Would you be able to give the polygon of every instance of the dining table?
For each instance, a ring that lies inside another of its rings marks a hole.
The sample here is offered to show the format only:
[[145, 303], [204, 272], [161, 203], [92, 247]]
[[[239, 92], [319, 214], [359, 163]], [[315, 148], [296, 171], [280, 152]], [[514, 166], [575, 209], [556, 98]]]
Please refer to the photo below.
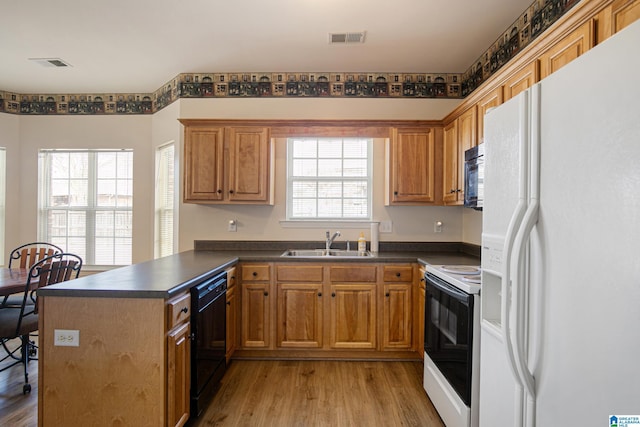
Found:
[[8, 296], [17, 293], [24, 292], [26, 284], [28, 280], [29, 273], [29, 269], [25, 268], [8, 268], [0, 268], [0, 297]]

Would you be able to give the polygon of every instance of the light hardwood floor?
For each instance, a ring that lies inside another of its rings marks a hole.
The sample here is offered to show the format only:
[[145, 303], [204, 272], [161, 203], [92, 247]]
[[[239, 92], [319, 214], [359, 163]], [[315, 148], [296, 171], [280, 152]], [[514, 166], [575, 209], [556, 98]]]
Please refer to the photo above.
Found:
[[[440, 427], [444, 426], [422, 388], [422, 365], [418, 362], [352, 362], [330, 361], [255, 361], [235, 360], [231, 364], [221, 383], [221, 387], [206, 411], [198, 418], [188, 423], [188, 427], [231, 426], [275, 426], [279, 427], [336, 426], [411, 426]], [[37, 427], [37, 361], [29, 364], [30, 380], [33, 388], [31, 395], [22, 395], [22, 367], [18, 365], [0, 374], [0, 426], [23, 427]]]
[[351, 362], [329, 361], [233, 361], [222, 381], [221, 387], [206, 411], [190, 425], [195, 427], [216, 426], [415, 426], [439, 427], [443, 424], [422, 388], [422, 364], [418, 362]]

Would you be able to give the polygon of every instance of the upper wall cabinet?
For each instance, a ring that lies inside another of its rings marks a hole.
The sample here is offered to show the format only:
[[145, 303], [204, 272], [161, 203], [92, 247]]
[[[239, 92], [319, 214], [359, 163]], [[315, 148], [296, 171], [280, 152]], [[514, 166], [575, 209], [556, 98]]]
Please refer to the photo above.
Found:
[[640, 18], [640, 1], [636, 0], [615, 0], [611, 5], [600, 12], [596, 18], [597, 22], [597, 41], [600, 43]]
[[434, 130], [430, 128], [393, 128], [391, 138], [387, 143], [386, 154], [385, 205], [433, 204], [436, 200], [435, 193], [435, 143]]
[[462, 205], [464, 201], [464, 152], [470, 148], [476, 145], [477, 118], [476, 107], [475, 105], [461, 114], [455, 121], [455, 125], [451, 123], [444, 128], [443, 147], [443, 192], [442, 197], [444, 205]]
[[185, 119], [184, 158], [184, 194], [183, 199], [185, 203], [228, 203], [273, 204], [274, 197], [273, 160], [273, 145], [270, 140], [268, 127], [224, 127], [202, 124], [191, 124]]
[[486, 94], [483, 98], [478, 101], [477, 106], [477, 137], [476, 141], [478, 144], [484, 142], [484, 117], [487, 111], [491, 108], [499, 106], [503, 103], [503, 93], [502, 86], [498, 86], [497, 88], [493, 90]]
[[539, 81], [539, 66], [538, 61], [534, 60], [528, 65], [521, 69], [506, 80], [503, 86], [503, 97], [505, 102], [532, 86]]
[[594, 46], [594, 20], [589, 20], [555, 44], [548, 50], [540, 56], [540, 78], [543, 79], [586, 52]]

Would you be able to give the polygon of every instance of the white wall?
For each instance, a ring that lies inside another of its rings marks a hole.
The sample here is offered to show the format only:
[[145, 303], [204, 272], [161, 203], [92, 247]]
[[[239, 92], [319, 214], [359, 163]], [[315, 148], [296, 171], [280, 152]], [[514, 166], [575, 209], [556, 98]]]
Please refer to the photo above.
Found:
[[20, 155], [19, 132], [19, 116], [7, 114], [0, 114], [0, 147], [6, 148], [6, 184], [5, 201], [6, 205], [4, 231], [5, 231], [4, 242], [4, 246], [0, 248], [2, 252], [0, 265], [7, 264], [9, 252], [15, 247], [19, 241], [20, 211], [15, 207], [19, 205], [20, 200], [22, 196], [20, 182]]
[[[155, 148], [171, 141], [175, 141], [177, 172], [182, 169], [183, 128], [177, 118], [252, 119], [292, 119], [441, 120], [459, 104], [459, 100], [384, 99], [380, 100], [307, 98], [299, 99], [266, 98], [260, 99], [182, 99], [151, 116], [25, 116], [0, 114], [0, 145], [7, 148], [7, 217], [4, 254], [21, 243], [34, 240], [37, 234], [37, 151], [43, 148], [134, 148], [134, 178], [133, 263], [153, 259], [154, 221]], [[182, 251], [193, 248], [193, 241], [199, 239], [230, 240], [322, 240], [325, 229], [338, 227], [299, 228], [283, 227], [281, 222], [285, 217], [285, 178], [286, 164], [285, 139], [276, 140], [276, 190], [274, 206], [208, 206], [181, 203], [182, 181], [179, 171], [176, 200], [176, 222], [178, 226], [177, 250]], [[374, 143], [374, 221], [393, 221], [393, 233], [380, 235], [380, 241], [461, 241], [480, 244], [481, 214], [460, 207], [383, 206], [384, 173], [384, 140], [378, 138]], [[352, 228], [339, 227], [345, 239], [355, 241], [362, 229], [369, 240], [369, 224], [362, 224]], [[239, 225], [237, 233], [226, 232], [228, 219], [238, 219]], [[433, 233], [434, 221], [443, 221], [443, 233]]]
[[38, 150], [43, 149], [58, 148], [62, 149], [85, 148], [130, 148], [134, 150], [133, 219], [133, 249], [132, 260], [135, 264], [153, 257], [153, 180], [149, 178], [153, 169], [153, 157], [149, 155], [151, 143], [151, 116], [19, 116], [19, 133], [20, 155], [19, 159], [20, 199], [15, 205], [20, 219], [18, 235], [6, 243], [12, 248], [21, 243], [33, 241], [37, 238]]
[[463, 232], [462, 239], [463, 242], [469, 243], [477, 245], [481, 245], [482, 221], [482, 212], [467, 208], [463, 210], [462, 221]]
[[[343, 119], [433, 120], [440, 119], [455, 108], [459, 100], [412, 100], [390, 99], [372, 101], [364, 99], [281, 99], [267, 98], [248, 101], [244, 99], [184, 99], [180, 101], [180, 118], [257, 119]], [[281, 221], [285, 219], [286, 157], [285, 139], [277, 139], [275, 149], [276, 187], [275, 206], [213, 205], [180, 204], [179, 250], [191, 249], [195, 240], [323, 240], [325, 229], [340, 229], [343, 235], [340, 239], [356, 240], [360, 231], [365, 231], [366, 238], [370, 239], [369, 224], [364, 223], [354, 228], [345, 228], [345, 225], [298, 228], [283, 226]], [[374, 144], [373, 216], [375, 221], [393, 221], [393, 233], [380, 235], [380, 241], [461, 241], [463, 237], [463, 207], [383, 206], [384, 178], [384, 139], [375, 139]], [[226, 230], [229, 219], [238, 220], [238, 231], [233, 233]], [[443, 233], [434, 233], [434, 221], [443, 221]]]

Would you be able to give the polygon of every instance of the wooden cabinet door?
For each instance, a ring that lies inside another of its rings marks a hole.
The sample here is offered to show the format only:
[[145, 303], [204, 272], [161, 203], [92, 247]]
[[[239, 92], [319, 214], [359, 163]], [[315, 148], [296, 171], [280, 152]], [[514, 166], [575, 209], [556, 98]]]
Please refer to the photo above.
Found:
[[188, 421], [190, 414], [190, 341], [189, 337], [190, 331], [190, 322], [185, 322], [168, 333], [167, 358], [167, 426], [182, 426]]
[[271, 318], [270, 299], [270, 287], [269, 283], [250, 283], [242, 283], [242, 322], [242, 344], [243, 348], [255, 349], [258, 348], [269, 348], [271, 344], [269, 319]]
[[291, 283], [277, 283], [277, 307], [276, 311], [277, 323], [277, 347], [307, 348], [321, 348], [323, 331], [322, 302], [324, 297], [322, 293], [322, 283], [299, 284]]
[[418, 293], [416, 303], [417, 308], [416, 325], [415, 324], [416, 332], [416, 349], [422, 356], [424, 349], [424, 337], [425, 315], [426, 289], [426, 285], [424, 277], [425, 269], [420, 267], [419, 271], [418, 286], [417, 285]]
[[[499, 86], [479, 100], [477, 104], [477, 143], [481, 143], [484, 142], [484, 117], [488, 109], [499, 106], [503, 103], [503, 93], [502, 88], [503, 87]], [[464, 157], [462, 157], [461, 161], [464, 162]]]
[[631, 24], [640, 18], [640, 1], [636, 0], [615, 0], [611, 6], [612, 12], [611, 14], [612, 18], [612, 34], [614, 34]]
[[331, 284], [330, 289], [330, 347], [340, 349], [375, 349], [377, 345], [376, 329], [377, 327], [376, 288], [375, 284]]
[[226, 308], [226, 360], [228, 364], [235, 350], [237, 341], [237, 320], [238, 311], [236, 293], [236, 287], [233, 286], [227, 289], [226, 300], [227, 307]]
[[431, 203], [435, 201], [435, 141], [433, 129], [421, 128], [393, 128], [392, 137], [387, 146], [387, 168], [385, 200], [386, 204], [414, 204]]
[[458, 124], [458, 154], [456, 200], [456, 204], [460, 205], [463, 204], [464, 198], [464, 152], [470, 148], [476, 146], [477, 142], [476, 135], [476, 124], [477, 120], [476, 107], [474, 105], [457, 118]]
[[444, 204], [452, 204], [457, 201], [458, 179], [458, 149], [457, 126], [457, 120], [455, 120], [443, 128], [443, 191], [442, 195]]
[[594, 41], [594, 32], [593, 28], [594, 24], [594, 20], [589, 20], [584, 24], [557, 43], [543, 54], [539, 57], [540, 65], [540, 77], [543, 79], [586, 52], [593, 47]]
[[600, 11], [596, 17], [597, 32], [596, 30], [597, 43], [600, 43], [637, 20], [640, 19], [640, 0], [615, 0], [611, 5]]
[[184, 169], [184, 188], [183, 201], [188, 202], [196, 202], [219, 201], [223, 199], [224, 150], [224, 128], [217, 127], [185, 126]]
[[533, 61], [527, 66], [523, 68], [506, 80], [503, 86], [504, 102], [516, 96], [516, 95], [532, 86], [539, 81], [539, 65], [538, 61]]
[[411, 283], [404, 284], [385, 284], [383, 289], [384, 293], [383, 312], [383, 335], [382, 346], [383, 350], [388, 349], [410, 349], [412, 345], [412, 300]]
[[273, 155], [270, 150], [269, 129], [264, 127], [229, 128], [229, 172], [228, 199], [232, 202], [269, 202], [272, 195], [271, 184], [273, 180], [271, 176], [272, 170], [271, 165]]

